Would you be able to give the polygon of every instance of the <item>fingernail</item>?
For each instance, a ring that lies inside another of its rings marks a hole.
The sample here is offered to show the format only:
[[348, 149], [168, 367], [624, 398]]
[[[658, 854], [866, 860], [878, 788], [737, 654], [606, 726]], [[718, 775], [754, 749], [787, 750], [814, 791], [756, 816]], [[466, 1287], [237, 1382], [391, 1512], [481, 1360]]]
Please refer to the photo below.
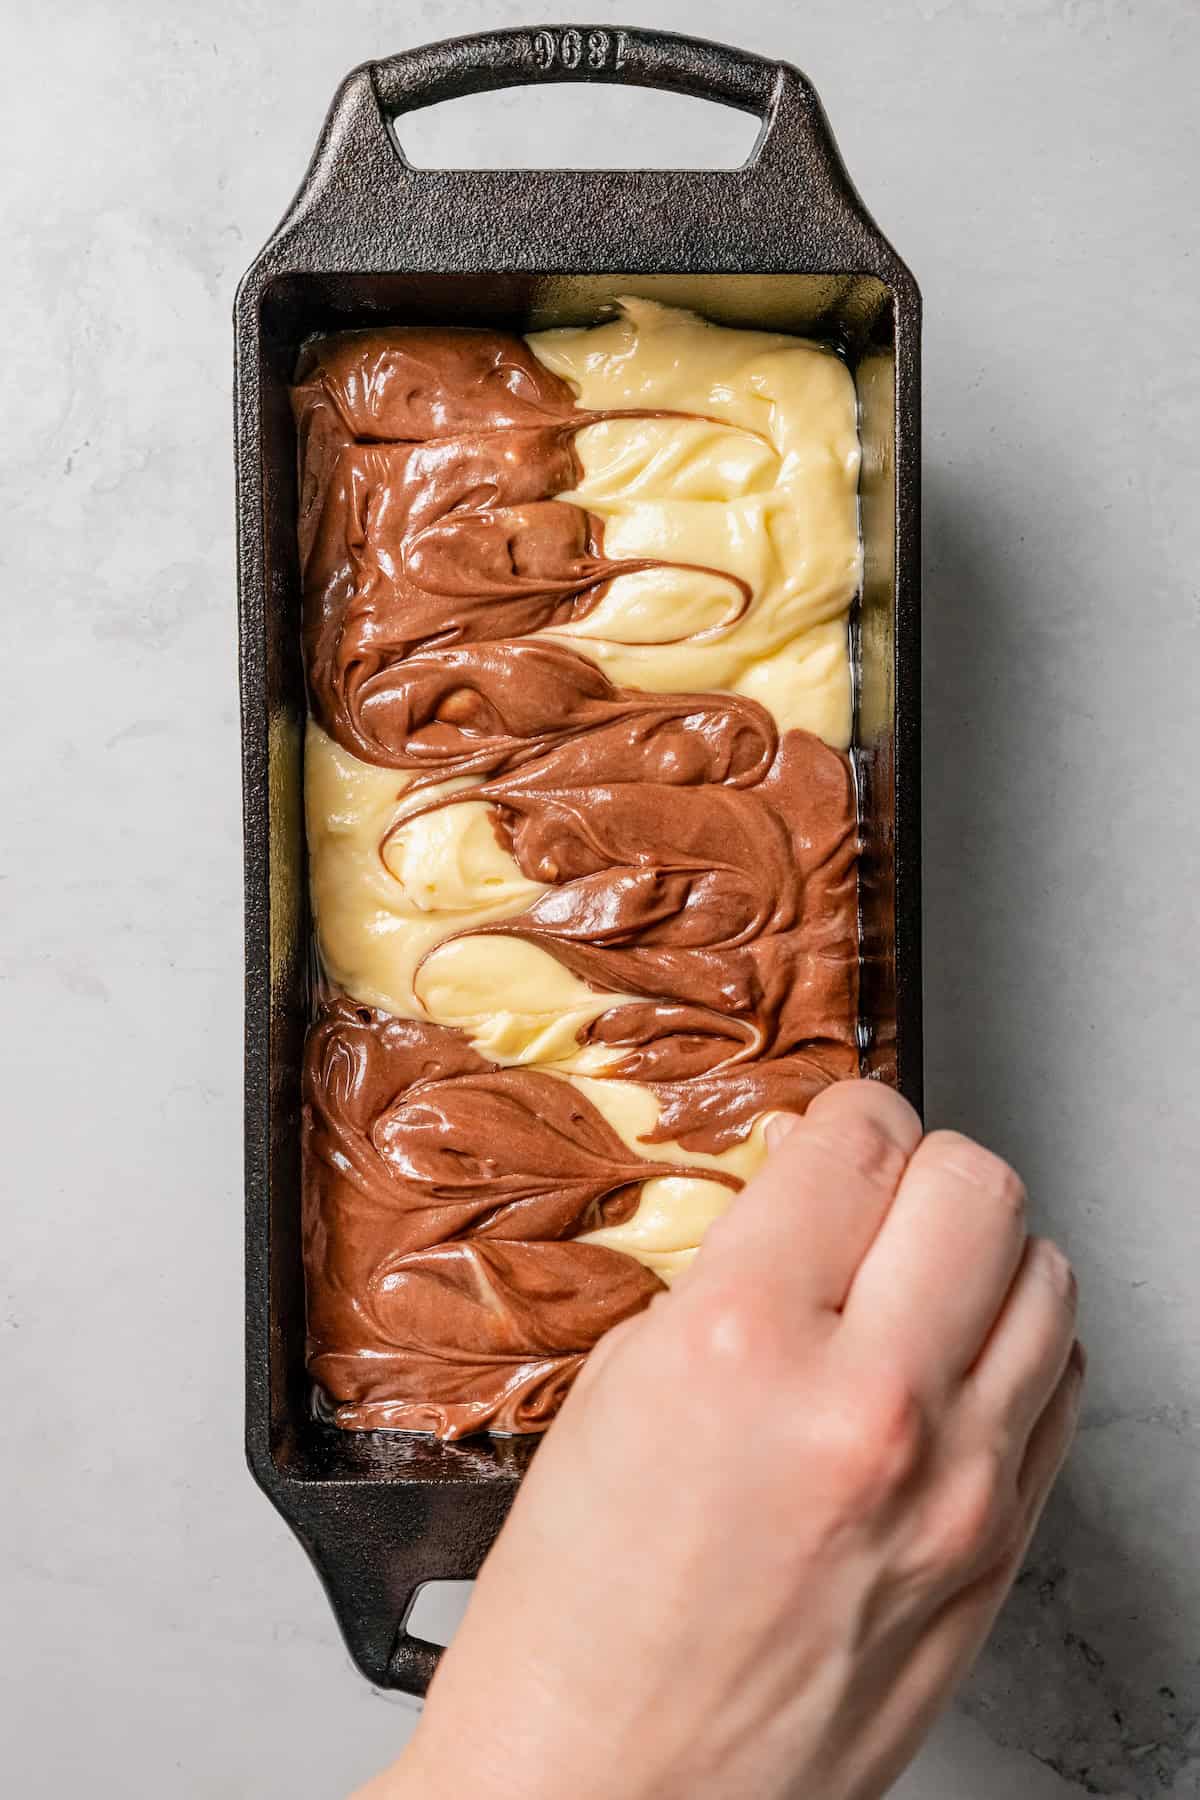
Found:
[[775, 1153], [789, 1134], [800, 1122], [798, 1114], [778, 1114], [768, 1120], [764, 1132], [765, 1143], [769, 1153]]
[[1077, 1278], [1070, 1262], [1057, 1244], [1047, 1240], [1039, 1240], [1039, 1247], [1042, 1263], [1057, 1292], [1073, 1307], [1077, 1304], [1078, 1296]]

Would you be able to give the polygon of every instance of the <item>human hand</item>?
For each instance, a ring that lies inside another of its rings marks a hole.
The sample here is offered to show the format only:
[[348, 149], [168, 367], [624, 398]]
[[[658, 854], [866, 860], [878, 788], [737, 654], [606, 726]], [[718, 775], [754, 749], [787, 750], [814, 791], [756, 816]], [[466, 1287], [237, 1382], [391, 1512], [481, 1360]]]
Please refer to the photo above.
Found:
[[410, 1750], [359, 1799], [418, 1794], [430, 1800], [600, 1800], [873, 1800], [893, 1782], [978, 1650], [1012, 1581], [1075, 1427], [1082, 1372], [1071, 1267], [1053, 1244], [1027, 1237], [1023, 1187], [1008, 1166], [966, 1138], [940, 1131], [924, 1138], [913, 1109], [883, 1085], [859, 1081], [826, 1090], [801, 1121], [779, 1120], [773, 1158], [712, 1231], [687, 1278], [601, 1342], [537, 1456], [434, 1683]]

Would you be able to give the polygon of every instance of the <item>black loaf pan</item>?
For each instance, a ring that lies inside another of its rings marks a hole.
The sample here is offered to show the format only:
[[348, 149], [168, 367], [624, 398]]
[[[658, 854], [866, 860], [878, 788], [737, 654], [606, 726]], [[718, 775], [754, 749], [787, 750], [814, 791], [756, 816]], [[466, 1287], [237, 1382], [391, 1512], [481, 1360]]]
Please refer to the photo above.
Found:
[[[691, 308], [718, 322], [809, 334], [838, 344], [854, 370], [861, 401], [865, 586], [853, 623], [857, 679], [856, 753], [865, 851], [862, 874], [864, 1071], [895, 1082], [919, 1107], [922, 1081], [919, 858], [919, 294], [912, 277], [869, 218], [844, 169], [813, 87], [797, 69], [717, 44], [653, 31], [578, 26], [504, 31], [442, 42], [355, 69], [338, 90], [306, 178], [285, 219], [243, 278], [236, 300], [236, 427], [246, 880], [246, 1133], [247, 1453], [254, 1475], [303, 1543], [325, 1584], [356, 1664], [374, 1684], [424, 1694], [441, 1652], [404, 1629], [421, 1583], [473, 1576], [501, 1525], [533, 1446], [521, 1438], [443, 1445], [411, 1434], [341, 1433], [315, 1420], [306, 1372], [299, 1183], [299, 1067], [308, 1006], [309, 925], [302, 818], [303, 679], [299, 652], [296, 445], [287, 392], [300, 345], [312, 334], [378, 322], [447, 322], [524, 329], [596, 321], [616, 296], [632, 292]], [[702, 171], [459, 171], [410, 168], [392, 133], [396, 114], [492, 87], [589, 79], [679, 91], [756, 113], [763, 129], [745, 167]]]

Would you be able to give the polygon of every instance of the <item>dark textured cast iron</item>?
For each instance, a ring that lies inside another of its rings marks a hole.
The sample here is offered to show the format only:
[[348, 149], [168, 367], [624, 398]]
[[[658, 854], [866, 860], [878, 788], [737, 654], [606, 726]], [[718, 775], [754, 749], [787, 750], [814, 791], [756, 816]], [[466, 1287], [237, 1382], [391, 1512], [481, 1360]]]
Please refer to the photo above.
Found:
[[[517, 330], [596, 321], [618, 294], [636, 293], [694, 309], [721, 323], [805, 333], [838, 343], [856, 374], [861, 406], [865, 585], [852, 625], [858, 696], [855, 756], [862, 818], [863, 1066], [920, 1104], [922, 1070], [919, 859], [919, 295], [912, 277], [870, 219], [846, 174], [813, 88], [796, 69], [727, 47], [654, 31], [579, 26], [503, 31], [426, 46], [354, 70], [337, 93], [306, 178], [284, 220], [242, 280], [236, 302], [236, 436], [246, 876], [246, 1115], [247, 1455], [254, 1475], [306, 1547], [327, 1589], [356, 1664], [374, 1684], [424, 1694], [441, 1652], [404, 1629], [421, 1583], [473, 1576], [501, 1525], [537, 1440], [481, 1438], [453, 1445], [404, 1434], [337, 1432], [316, 1418], [304, 1365], [305, 1323], [299, 1228], [299, 1067], [307, 1013], [309, 939], [301, 783], [305, 701], [299, 650], [296, 448], [287, 390], [300, 344], [313, 333], [376, 322], [467, 323]], [[593, 79], [676, 90], [757, 113], [763, 129], [745, 167], [703, 171], [465, 171], [412, 169], [391, 128], [398, 113], [497, 86]]]

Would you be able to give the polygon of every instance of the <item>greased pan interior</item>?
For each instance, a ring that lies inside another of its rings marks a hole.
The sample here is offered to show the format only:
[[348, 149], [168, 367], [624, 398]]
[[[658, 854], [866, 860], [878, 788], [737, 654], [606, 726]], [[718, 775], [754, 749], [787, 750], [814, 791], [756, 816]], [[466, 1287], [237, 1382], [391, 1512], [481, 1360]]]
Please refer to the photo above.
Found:
[[[378, 322], [487, 324], [517, 330], [596, 321], [619, 294], [638, 294], [691, 308], [721, 323], [799, 332], [838, 344], [854, 371], [860, 399], [865, 584], [852, 624], [857, 694], [855, 749], [862, 829], [862, 1067], [922, 1102], [919, 825], [919, 295], [912, 277], [872, 222], [847, 177], [813, 88], [796, 69], [722, 46], [656, 32], [585, 26], [491, 33], [425, 47], [352, 71], [336, 96], [307, 176], [285, 219], [243, 278], [236, 301], [235, 389], [246, 894], [246, 1453], [255, 1476], [305, 1545], [327, 1589], [356, 1664], [373, 1683], [423, 1694], [439, 1649], [407, 1634], [403, 1623], [422, 1582], [473, 1576], [500, 1526], [537, 1440], [480, 1439], [453, 1446], [403, 1434], [338, 1432], [315, 1419], [304, 1363], [305, 1322], [299, 1227], [299, 1067], [308, 1006], [309, 927], [302, 815], [303, 683], [299, 652], [296, 447], [287, 391], [300, 345], [315, 333]], [[410, 168], [391, 128], [394, 116], [417, 106], [491, 87], [574, 78], [673, 88], [756, 112], [764, 122], [752, 159], [740, 170], [450, 171]]]

